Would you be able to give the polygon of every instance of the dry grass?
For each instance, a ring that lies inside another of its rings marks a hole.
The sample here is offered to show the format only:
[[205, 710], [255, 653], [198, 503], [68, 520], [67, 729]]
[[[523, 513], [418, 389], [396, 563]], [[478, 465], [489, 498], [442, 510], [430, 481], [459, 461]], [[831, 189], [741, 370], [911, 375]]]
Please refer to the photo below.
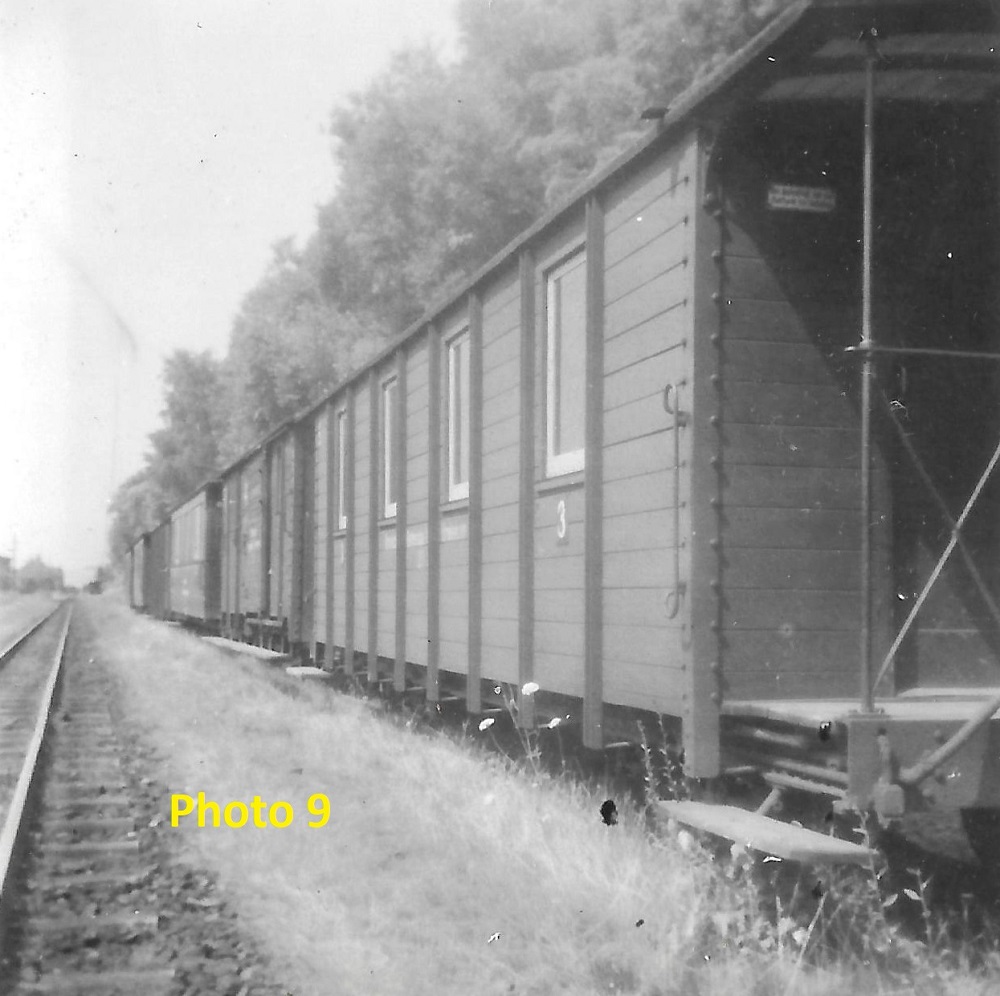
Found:
[[21, 594], [5, 590], [0, 592], [0, 645], [5, 645], [8, 640], [15, 637], [32, 623], [54, 607], [53, 597], [47, 593]]
[[[423, 737], [373, 714], [369, 705], [314, 685], [298, 685], [255, 664], [237, 662], [184, 633], [133, 615], [108, 598], [81, 600], [81, 609], [100, 629], [105, 657], [120, 680], [126, 710], [164, 757], [158, 777], [175, 792], [204, 793], [220, 802], [259, 796], [291, 802], [298, 815], [289, 829], [199, 829], [189, 822], [175, 831], [205, 865], [217, 871], [245, 924], [284, 973], [296, 996], [340, 994], [609, 994], [840, 994], [848, 992], [984, 994], [995, 990], [989, 979], [915, 945], [893, 975], [865, 966], [870, 951], [833, 961], [808, 954], [822, 926], [777, 915], [740, 862], [717, 863], [685, 834], [655, 841], [646, 831], [640, 814], [620, 804], [620, 825], [607, 828], [597, 813], [602, 800], [579, 787], [551, 781], [439, 736]], [[306, 827], [305, 800], [323, 791], [333, 802], [333, 817], [322, 830]]]

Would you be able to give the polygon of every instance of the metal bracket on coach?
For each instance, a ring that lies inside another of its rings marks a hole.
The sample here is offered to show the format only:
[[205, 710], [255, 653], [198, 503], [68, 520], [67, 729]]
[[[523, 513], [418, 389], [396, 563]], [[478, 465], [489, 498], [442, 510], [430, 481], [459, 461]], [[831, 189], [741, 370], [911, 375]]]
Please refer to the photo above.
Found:
[[677, 617], [688, 585], [681, 578], [681, 518], [680, 514], [681, 502], [681, 467], [680, 430], [689, 424], [690, 414], [680, 408], [680, 388], [687, 382], [682, 380], [675, 383], [667, 383], [663, 393], [663, 406], [666, 413], [673, 416], [674, 460], [674, 534], [675, 538], [674, 557], [674, 581], [672, 589], [665, 595], [665, 606], [669, 620]]

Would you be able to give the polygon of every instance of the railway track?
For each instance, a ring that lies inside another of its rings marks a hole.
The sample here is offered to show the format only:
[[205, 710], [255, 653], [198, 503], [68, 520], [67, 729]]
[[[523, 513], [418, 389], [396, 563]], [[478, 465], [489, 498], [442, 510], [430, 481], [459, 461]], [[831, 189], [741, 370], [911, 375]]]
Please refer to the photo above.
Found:
[[94, 661], [77, 658], [69, 669], [62, 670], [72, 606], [61, 607], [18, 645], [0, 672], [0, 802], [4, 815], [0, 861], [0, 990], [21, 996], [32, 994], [166, 994], [173, 990], [174, 973], [157, 938], [159, 922], [154, 895], [143, 888], [153, 871], [140, 850], [136, 811], [121, 764], [123, 753], [112, 722], [106, 683]]

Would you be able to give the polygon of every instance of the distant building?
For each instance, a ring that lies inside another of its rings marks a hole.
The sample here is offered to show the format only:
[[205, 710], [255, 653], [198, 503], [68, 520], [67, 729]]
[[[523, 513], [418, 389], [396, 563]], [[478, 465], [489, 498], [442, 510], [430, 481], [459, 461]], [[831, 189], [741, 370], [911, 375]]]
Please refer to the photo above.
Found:
[[20, 591], [27, 592], [42, 590], [59, 591], [63, 586], [63, 573], [61, 569], [47, 566], [39, 557], [35, 557], [24, 564], [17, 572], [17, 586]]
[[14, 574], [12, 562], [12, 557], [0, 556], [0, 590], [6, 590], [14, 587]]

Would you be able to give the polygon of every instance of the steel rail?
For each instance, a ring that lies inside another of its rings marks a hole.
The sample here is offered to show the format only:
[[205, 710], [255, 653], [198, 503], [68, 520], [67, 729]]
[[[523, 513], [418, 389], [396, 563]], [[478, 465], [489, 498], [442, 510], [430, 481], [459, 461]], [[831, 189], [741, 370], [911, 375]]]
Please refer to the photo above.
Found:
[[[15, 854], [22, 837], [24, 818], [33, 787], [37, 784], [36, 773], [42, 746], [49, 724], [55, 692], [61, 671], [72, 613], [72, 603], [67, 603], [67, 610], [59, 640], [54, 662], [43, 690], [35, 724], [4, 824], [0, 832], [0, 951], [2, 951], [7, 916], [9, 911], [11, 871]], [[54, 617], [55, 611], [45, 618]]]

